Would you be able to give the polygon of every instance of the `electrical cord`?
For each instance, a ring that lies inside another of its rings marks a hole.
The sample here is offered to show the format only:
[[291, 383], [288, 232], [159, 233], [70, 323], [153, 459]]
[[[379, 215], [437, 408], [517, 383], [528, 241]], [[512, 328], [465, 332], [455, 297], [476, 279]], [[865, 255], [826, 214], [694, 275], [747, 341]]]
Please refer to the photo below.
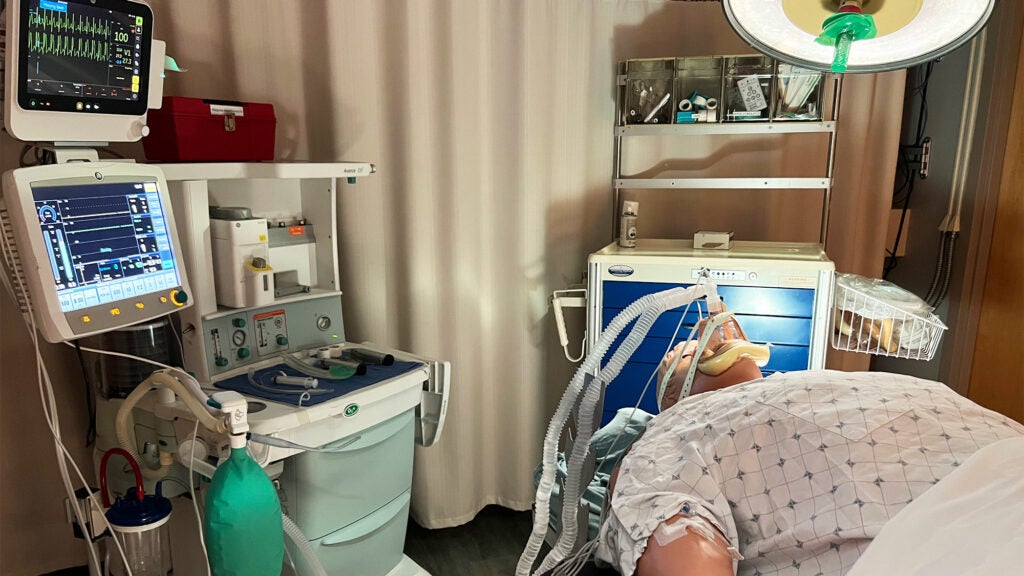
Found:
[[[887, 256], [883, 270], [883, 278], [885, 278], [899, 265], [897, 256], [914, 190], [914, 185], [917, 179], [914, 171], [909, 168], [909, 162], [906, 158], [906, 146], [901, 146], [901, 156], [907, 165], [906, 178], [903, 185], [894, 192], [894, 198], [901, 190], [906, 189], [906, 193], [903, 199], [900, 219], [892, 248], [887, 251]], [[931, 61], [924, 65], [923, 79], [912, 93], [921, 95], [914, 143], [909, 146], [918, 149], [924, 145], [924, 136], [928, 121], [928, 90], [930, 81], [936, 61]]]
[[[96, 497], [74, 459], [63, 443], [59, 423], [58, 407], [50, 378], [40, 349], [37, 330], [31, 301], [20, 275], [14, 270], [7, 270], [7, 262], [17, 262], [13, 246], [9, 244], [6, 226], [0, 218], [0, 252], [4, 253], [0, 261], [0, 275], [6, 288], [18, 303], [18, 294], [23, 297], [25, 308], [27, 312], [25, 324], [32, 342], [36, 364], [37, 379], [44, 419], [52, 435], [57, 453], [57, 462], [60, 475], [68, 500], [77, 504], [72, 506], [76, 520], [84, 533], [88, 534], [88, 526], [78, 501], [67, 466], [70, 463], [93, 506], [100, 511], [104, 509]], [[128, 576], [133, 576], [124, 549], [105, 515], [101, 514], [102, 522], [110, 532], [125, 566]], [[101, 564], [91, 538], [86, 537], [85, 541], [91, 564], [98, 575]], [[17, 292], [10, 281], [12, 276], [17, 283]]]
[[955, 243], [958, 233], [956, 232], [949, 232], [947, 238], [948, 245], [946, 249], [946, 260], [944, 268], [944, 277], [939, 291], [935, 299], [929, 303], [933, 308], [937, 308], [945, 299], [948, 294], [952, 276], [951, 273], [955, 251]]
[[[124, 358], [152, 365], [167, 370], [175, 370], [175, 368], [171, 366], [146, 358], [130, 354], [105, 350], [86, 347], [81, 347], [81, 351]], [[68, 342], [63, 342], [63, 344], [73, 348], [76, 346]]]
[[935, 266], [935, 272], [929, 289], [924, 299], [928, 303], [934, 300], [940, 288], [942, 275], [944, 274], [945, 268], [947, 244], [947, 232], [940, 232], [939, 246]]
[[173, 319], [168, 321], [169, 325], [169, 330], [176, 341], [179, 354], [178, 361], [184, 365], [185, 355], [182, 341], [178, 331], [178, 328], [176, 327]]
[[93, 389], [84, 358], [79, 342], [76, 339], [75, 344], [76, 354], [82, 374], [85, 387], [86, 406], [89, 420], [86, 433], [86, 447], [92, 446], [95, 442], [96, 438], [96, 408], [93, 395]]
[[204, 562], [207, 572], [207, 576], [211, 576], [208, 554], [205, 545], [205, 537], [203, 527], [203, 520], [199, 509], [194, 487], [194, 466], [195, 444], [197, 438], [199, 423], [198, 418], [195, 423], [192, 437], [193, 439], [193, 449], [190, 451], [188, 472], [189, 484], [188, 486], [194, 509], [197, 520], [200, 548], [203, 550]]
[[[8, 273], [8, 263], [18, 262], [13, 249], [8, 243], [8, 233], [4, 221], [0, 218], [0, 249], [3, 255], [0, 277], [9, 293], [13, 295], [16, 303], [26, 310], [25, 321], [35, 353], [37, 378], [44, 418], [53, 437], [57, 453], [58, 467], [65, 492], [70, 502], [78, 502], [64, 458], [70, 456], [61, 440], [59, 420], [56, 408], [56, 402], [51, 389], [47, 390], [49, 383], [49, 376], [45, 369], [38, 343], [32, 307], [20, 275]], [[91, 539], [86, 537], [86, 544], [92, 566], [98, 569], [100, 563]], [[79, 506], [75, 505], [73, 509], [76, 520], [84, 533], [87, 533], [86, 523]], [[87, 492], [91, 495], [91, 489], [72, 459], [71, 460]], [[18, 291], [11, 283], [11, 277], [17, 281]], [[17, 295], [23, 295], [20, 301]]]
[[[34, 350], [38, 385], [43, 411], [44, 420], [49, 428], [57, 451], [59, 472], [69, 501], [74, 502], [78, 501], [67, 466], [69, 462], [87, 493], [88, 497], [97, 510], [104, 510], [74, 459], [63, 443], [61, 435], [57, 404], [52, 384], [39, 346], [38, 335], [31, 306], [27, 293], [19, 275], [14, 275], [21, 291], [25, 296], [28, 311], [26, 327], [29, 331]], [[132, 576], [125, 552], [104, 514], [100, 514], [125, 564], [128, 576]], [[91, 562], [98, 572], [101, 564], [91, 538], [86, 537], [85, 541]], [[88, 535], [88, 524], [83, 516], [81, 507], [77, 505], [72, 506], [76, 520], [84, 533]], [[0, 247], [5, 252], [5, 257], [13, 261], [13, 248], [7, 244], [5, 230], [0, 230]], [[10, 290], [7, 271], [3, 271], [5, 284]]]

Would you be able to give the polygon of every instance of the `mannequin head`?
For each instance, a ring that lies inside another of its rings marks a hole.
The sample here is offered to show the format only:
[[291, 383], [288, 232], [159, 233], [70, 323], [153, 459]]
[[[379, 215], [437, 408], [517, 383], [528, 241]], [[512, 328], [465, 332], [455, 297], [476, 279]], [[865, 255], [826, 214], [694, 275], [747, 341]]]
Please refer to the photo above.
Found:
[[[696, 370], [690, 395], [694, 395], [721, 389], [738, 384], [762, 378], [761, 371], [752, 359], [745, 357], [741, 357], [730, 367], [716, 376], [705, 374], [699, 370]], [[696, 340], [685, 345], [681, 343], [666, 355], [659, 367], [659, 382], [677, 356], [682, 355], [668, 383], [662, 402], [661, 410], [664, 410], [677, 403], [688, 371], [693, 360], [693, 353], [697, 345]]]

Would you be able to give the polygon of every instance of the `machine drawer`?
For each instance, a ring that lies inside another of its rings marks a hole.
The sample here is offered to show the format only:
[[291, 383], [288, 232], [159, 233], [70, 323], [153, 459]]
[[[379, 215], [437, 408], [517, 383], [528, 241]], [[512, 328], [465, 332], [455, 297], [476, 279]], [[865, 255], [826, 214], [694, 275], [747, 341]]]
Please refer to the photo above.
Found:
[[634, 406], [649, 378], [654, 373], [655, 375], [639, 407], [650, 414], [655, 414], [659, 412], [657, 404], [657, 392], [659, 384], [656, 373], [658, 364], [627, 362], [618, 376], [606, 389], [602, 425], [604, 425], [614, 417], [616, 411], [621, 408]]
[[[816, 291], [812, 289], [784, 288], [772, 288], [748, 286], [718, 286], [718, 292], [729, 309], [739, 314], [797, 317], [812, 318]], [[625, 308], [641, 297], [675, 287], [690, 285], [642, 282], [604, 281], [603, 286], [602, 306], [608, 308]]]
[[[402, 560], [410, 501], [410, 492], [406, 491], [360, 520], [340, 530], [310, 541], [310, 545], [323, 566], [326, 573], [334, 575], [385, 576]], [[289, 541], [290, 556], [298, 562], [298, 574], [311, 574]]]
[[[743, 314], [734, 315], [751, 342], [809, 346], [810, 342], [812, 323], [811, 318], [796, 318], [755, 316]], [[647, 339], [661, 338], [666, 342], [675, 332], [677, 340], [685, 340], [698, 318], [696, 312], [690, 312], [677, 332], [676, 331], [682, 312], [673, 310], [664, 313], [655, 321], [647, 335]], [[604, 308], [603, 313], [603, 327], [606, 327], [620, 310]], [[634, 320], [623, 330], [610, 350], [614, 350], [625, 338], [635, 323]], [[664, 347], [656, 360], [659, 361], [664, 352]]]
[[[775, 371], [804, 370], [809, 367], [809, 349], [807, 344], [779, 344], [770, 342], [771, 358], [765, 368]], [[652, 337], [648, 336], [641, 343], [628, 362], [649, 363], [655, 365], [659, 364], [670, 347], [668, 338]], [[673, 346], [685, 340], [685, 334], [674, 339]], [[755, 343], [766, 343], [760, 340], [751, 338]], [[612, 355], [608, 354], [605, 365]]]
[[414, 412], [411, 410], [352, 436], [339, 439], [327, 447], [344, 447], [340, 453], [324, 453], [306, 452], [287, 459], [280, 483], [284, 491], [283, 506], [308, 539], [318, 539], [361, 520], [411, 488], [414, 442]]
[[[655, 375], [640, 405], [641, 410], [655, 415], [659, 412], [657, 404], [657, 391], [660, 384], [656, 371], [668, 340], [647, 338], [641, 345], [631, 361], [625, 364], [619, 374], [606, 389], [602, 421], [602, 426], [612, 419], [619, 408], [634, 406], [648, 380]], [[771, 345], [771, 361], [761, 370], [764, 376], [779, 372], [808, 369], [809, 363], [809, 348], [805, 346]], [[641, 361], [640, 356], [657, 356], [657, 361]], [[651, 353], [642, 353], [647, 346], [651, 347]], [[650, 340], [661, 340], [654, 344]]]

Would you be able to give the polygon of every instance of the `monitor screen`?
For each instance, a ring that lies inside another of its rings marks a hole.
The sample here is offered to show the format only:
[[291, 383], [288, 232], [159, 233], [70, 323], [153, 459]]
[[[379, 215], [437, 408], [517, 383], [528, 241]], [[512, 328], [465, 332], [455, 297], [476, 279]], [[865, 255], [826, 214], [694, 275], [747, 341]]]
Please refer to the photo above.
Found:
[[165, 292], [181, 285], [166, 218], [156, 181], [50, 186], [31, 186], [39, 223], [62, 312], [68, 312], [156, 292]]
[[87, 113], [140, 115], [146, 112], [148, 92], [152, 23], [152, 12], [143, 4], [121, 0], [13, 0], [21, 2], [20, 27], [18, 101], [21, 109]]

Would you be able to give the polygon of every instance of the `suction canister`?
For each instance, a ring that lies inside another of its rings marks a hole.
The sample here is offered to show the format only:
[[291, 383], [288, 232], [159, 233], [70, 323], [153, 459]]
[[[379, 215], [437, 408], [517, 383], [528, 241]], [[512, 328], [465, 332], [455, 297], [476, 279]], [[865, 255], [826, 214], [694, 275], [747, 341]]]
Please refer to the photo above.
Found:
[[[172, 507], [170, 500], [162, 496], [162, 482], [156, 483], [156, 495], [145, 495], [140, 468], [129, 452], [115, 448], [106, 452], [101, 462], [101, 477], [102, 495], [106, 518], [110, 524], [115, 538], [120, 542], [128, 568], [134, 576], [166, 576], [172, 573], [170, 543], [167, 523], [170, 518]], [[124, 498], [118, 498], [111, 506], [106, 481], [106, 465], [112, 455], [121, 455], [128, 460], [135, 474], [136, 485], [128, 489]], [[123, 562], [118, 554], [112, 570], [115, 575], [128, 574]]]

